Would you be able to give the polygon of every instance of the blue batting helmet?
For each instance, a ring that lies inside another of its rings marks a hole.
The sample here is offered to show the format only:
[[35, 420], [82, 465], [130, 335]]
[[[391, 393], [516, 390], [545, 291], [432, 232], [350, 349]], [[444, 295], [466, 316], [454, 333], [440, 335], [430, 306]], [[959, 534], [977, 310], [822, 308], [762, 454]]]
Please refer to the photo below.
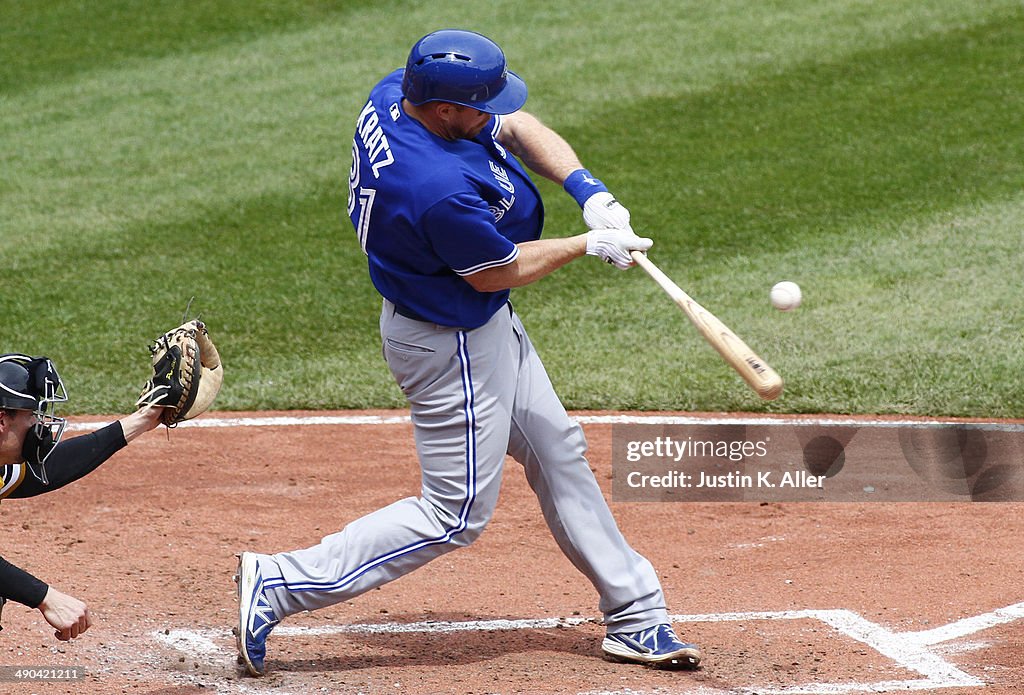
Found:
[[520, 77], [507, 69], [505, 56], [498, 45], [483, 35], [466, 30], [444, 29], [424, 36], [411, 48], [402, 83], [402, 95], [416, 106], [431, 101], [442, 101], [468, 106], [491, 114], [509, 114], [521, 108], [527, 99], [527, 86]]

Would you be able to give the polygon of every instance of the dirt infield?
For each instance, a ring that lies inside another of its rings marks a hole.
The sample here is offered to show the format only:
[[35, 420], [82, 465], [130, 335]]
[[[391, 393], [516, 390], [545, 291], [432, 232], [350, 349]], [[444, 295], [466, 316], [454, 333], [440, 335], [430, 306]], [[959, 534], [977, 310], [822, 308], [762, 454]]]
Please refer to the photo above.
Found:
[[[925, 692], [1002, 695], [1024, 691], [1024, 505], [1016, 503], [612, 503], [626, 538], [658, 568], [678, 632], [702, 646], [705, 662], [697, 672], [665, 672], [602, 660], [595, 591], [557, 550], [519, 466], [509, 459], [497, 513], [480, 541], [378, 590], [322, 611], [290, 617], [270, 637], [265, 679], [242, 678], [234, 659], [234, 556], [240, 550], [278, 551], [308, 546], [362, 514], [419, 491], [419, 473], [405, 412], [339, 413], [368, 416], [365, 424], [259, 423], [249, 414], [212, 413], [198, 420], [225, 424], [148, 433], [84, 480], [50, 495], [2, 503], [3, 556], [88, 602], [96, 623], [86, 635], [70, 644], [58, 643], [36, 612], [8, 603], [0, 640], [0, 692], [61, 692], [174, 694], [217, 693], [786, 693]], [[611, 491], [611, 425], [585, 424], [593, 469], [607, 493]], [[13, 681], [14, 667], [84, 669], [85, 675], [72, 682]], [[297, 420], [326, 413], [281, 413]], [[80, 430], [98, 418], [78, 418]]]

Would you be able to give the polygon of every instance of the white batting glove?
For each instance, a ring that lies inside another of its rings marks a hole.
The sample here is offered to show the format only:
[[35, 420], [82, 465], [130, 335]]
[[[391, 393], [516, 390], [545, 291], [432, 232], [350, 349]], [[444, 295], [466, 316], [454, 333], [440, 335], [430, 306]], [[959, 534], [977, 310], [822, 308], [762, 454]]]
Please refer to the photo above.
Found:
[[646, 251], [652, 247], [653, 243], [652, 239], [637, 236], [630, 227], [623, 229], [594, 229], [587, 233], [587, 245], [586, 254], [596, 256], [622, 270], [629, 269], [634, 263], [629, 253], [633, 250]]
[[589, 229], [628, 229], [630, 225], [630, 212], [616, 200], [610, 192], [602, 191], [594, 194], [587, 198], [583, 206], [583, 219]]

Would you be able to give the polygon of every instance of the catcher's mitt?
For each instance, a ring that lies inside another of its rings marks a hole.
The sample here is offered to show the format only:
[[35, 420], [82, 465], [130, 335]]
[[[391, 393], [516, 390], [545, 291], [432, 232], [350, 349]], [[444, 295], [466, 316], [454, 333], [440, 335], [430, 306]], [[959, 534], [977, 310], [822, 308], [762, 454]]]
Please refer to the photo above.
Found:
[[165, 408], [160, 421], [170, 428], [180, 422], [197, 416], [209, 408], [219, 391], [223, 380], [223, 369], [218, 351], [209, 336], [205, 325], [197, 319], [189, 321], [157, 338], [149, 347], [152, 357], [153, 375], [146, 384], [136, 404], [137, 408], [155, 406]]

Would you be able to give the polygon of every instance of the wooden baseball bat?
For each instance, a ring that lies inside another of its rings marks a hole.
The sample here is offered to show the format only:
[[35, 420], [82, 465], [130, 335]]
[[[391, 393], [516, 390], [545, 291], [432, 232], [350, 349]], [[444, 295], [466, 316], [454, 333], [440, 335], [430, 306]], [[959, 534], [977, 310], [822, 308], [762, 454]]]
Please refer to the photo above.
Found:
[[632, 251], [631, 255], [636, 264], [643, 268], [666, 293], [672, 298], [703, 336], [763, 400], [775, 400], [783, 391], [783, 379], [742, 340], [721, 321], [687, 294], [640, 251]]

